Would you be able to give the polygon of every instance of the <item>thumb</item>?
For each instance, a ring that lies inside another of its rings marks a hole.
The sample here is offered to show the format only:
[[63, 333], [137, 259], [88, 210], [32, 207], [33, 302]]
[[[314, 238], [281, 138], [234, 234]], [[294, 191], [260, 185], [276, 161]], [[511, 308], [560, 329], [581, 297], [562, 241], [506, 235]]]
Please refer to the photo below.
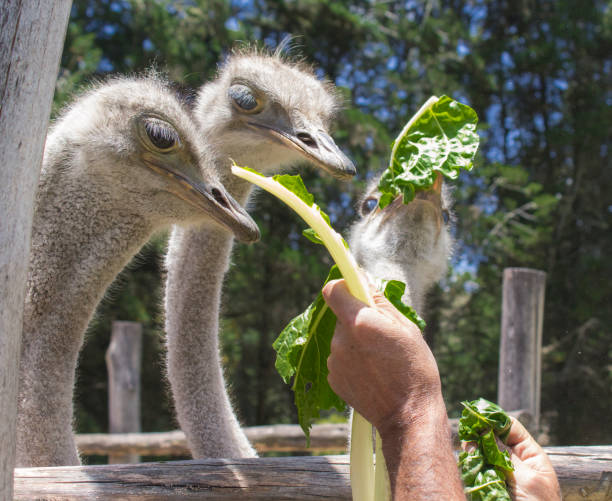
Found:
[[323, 298], [327, 304], [337, 316], [340, 322], [348, 322], [356, 317], [357, 313], [363, 308], [367, 308], [368, 306], [356, 298], [350, 293], [344, 279], [330, 281], [326, 284], [322, 291]]

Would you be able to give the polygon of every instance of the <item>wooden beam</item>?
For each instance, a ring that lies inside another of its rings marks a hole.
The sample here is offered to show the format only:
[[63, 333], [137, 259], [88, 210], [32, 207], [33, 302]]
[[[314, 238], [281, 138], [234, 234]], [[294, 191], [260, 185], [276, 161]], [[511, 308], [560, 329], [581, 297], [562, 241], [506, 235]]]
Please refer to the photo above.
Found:
[[[311, 431], [311, 446], [307, 449], [304, 433], [298, 425], [272, 425], [243, 428], [247, 437], [258, 453], [271, 452], [303, 452], [307, 453], [342, 452], [346, 450], [349, 431], [348, 424], [339, 422], [338, 424], [322, 424], [314, 425]], [[147, 456], [190, 456], [184, 433], [179, 430], [166, 432], [107, 434], [76, 434], [76, 442], [81, 455], [91, 455], [133, 454]], [[530, 428], [531, 416], [523, 410], [509, 413], [521, 421], [526, 427]], [[458, 419], [450, 419], [450, 426], [455, 446], [458, 447], [459, 441], [457, 437]]]
[[0, 500], [12, 499], [12, 474], [15, 461], [16, 414], [18, 375], [24, 302], [34, 204], [53, 95], [71, 4], [71, 0], [2, 0], [0, 6], [0, 413]]
[[[214, 459], [132, 465], [110, 465], [77, 467], [27, 468], [15, 470], [15, 500], [48, 499], [70, 501], [86, 500], [109, 501], [118, 499], [125, 500], [220, 500], [241, 499], [275, 501], [294, 501], [327, 499], [350, 500], [349, 471], [349, 460], [347, 456], [316, 456], [310, 457], [259, 458], [247, 459]], [[546, 448], [561, 483], [564, 501], [605, 501], [612, 491], [612, 446], [593, 447], [562, 447]]]

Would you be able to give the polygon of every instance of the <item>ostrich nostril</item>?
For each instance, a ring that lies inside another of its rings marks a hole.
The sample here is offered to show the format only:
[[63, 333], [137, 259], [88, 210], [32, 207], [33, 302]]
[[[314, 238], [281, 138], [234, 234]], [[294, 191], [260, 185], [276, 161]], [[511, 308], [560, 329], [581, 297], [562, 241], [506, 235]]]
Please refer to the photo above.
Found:
[[216, 188], [212, 188], [211, 193], [214, 199], [222, 206], [227, 209], [231, 208], [227, 200], [220, 190]]
[[315, 148], [317, 147], [317, 143], [315, 139], [309, 134], [305, 132], [301, 132], [296, 135], [298, 139], [308, 146]]

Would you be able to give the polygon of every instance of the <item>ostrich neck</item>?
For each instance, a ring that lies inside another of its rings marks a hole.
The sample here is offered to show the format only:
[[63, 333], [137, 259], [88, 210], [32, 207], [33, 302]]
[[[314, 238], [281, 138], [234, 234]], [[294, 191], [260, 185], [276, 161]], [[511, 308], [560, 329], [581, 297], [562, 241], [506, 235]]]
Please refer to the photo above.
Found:
[[[175, 332], [195, 329], [206, 334], [210, 342], [203, 347], [209, 348], [199, 355], [217, 359], [217, 333], [219, 305], [223, 280], [228, 267], [234, 239], [230, 231], [210, 226], [174, 227], [170, 239], [167, 257], [167, 267], [168, 271], [166, 291], [167, 330]], [[246, 205], [253, 185], [229, 174], [229, 164], [223, 182], [226, 189], [242, 206]]]
[[[213, 227], [181, 227], [175, 226], [170, 237], [166, 262], [167, 270], [165, 297], [168, 377], [171, 383], [177, 417], [194, 457], [247, 457], [256, 455], [240, 428], [225, 387], [220, 357], [218, 335], [220, 306], [223, 280], [228, 267], [234, 239], [229, 232]], [[240, 204], [245, 205], [251, 192], [251, 184], [230, 175], [229, 163], [219, 169], [226, 189]]]
[[60, 322], [61, 328], [56, 332], [64, 332], [66, 336], [81, 336], [106, 289], [129, 260], [147, 240], [154, 230], [142, 217], [129, 210], [109, 208], [109, 195], [94, 188], [86, 189], [87, 184], [70, 180], [60, 186], [57, 179], [42, 178], [33, 225], [25, 323], [26, 330], [34, 332], [44, 329], [47, 325]]
[[77, 173], [61, 168], [43, 170], [34, 216], [27, 290], [24, 312], [19, 387], [17, 437], [17, 465], [24, 466], [70, 465], [80, 464], [72, 433], [72, 397], [78, 355], [88, 323], [107, 287], [132, 256], [146, 241], [152, 232], [152, 225], [127, 207], [117, 208], [117, 199], [100, 187], [96, 188], [88, 179], [78, 179]]

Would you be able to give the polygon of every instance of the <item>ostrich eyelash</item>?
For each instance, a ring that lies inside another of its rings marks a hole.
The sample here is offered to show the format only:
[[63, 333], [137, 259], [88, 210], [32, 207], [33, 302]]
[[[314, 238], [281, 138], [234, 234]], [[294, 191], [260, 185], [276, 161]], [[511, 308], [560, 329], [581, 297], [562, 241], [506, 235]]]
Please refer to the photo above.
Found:
[[174, 129], [167, 125], [155, 120], [147, 120], [144, 125], [145, 130], [149, 139], [154, 146], [162, 150], [167, 150], [180, 143], [180, 140], [178, 134]]

